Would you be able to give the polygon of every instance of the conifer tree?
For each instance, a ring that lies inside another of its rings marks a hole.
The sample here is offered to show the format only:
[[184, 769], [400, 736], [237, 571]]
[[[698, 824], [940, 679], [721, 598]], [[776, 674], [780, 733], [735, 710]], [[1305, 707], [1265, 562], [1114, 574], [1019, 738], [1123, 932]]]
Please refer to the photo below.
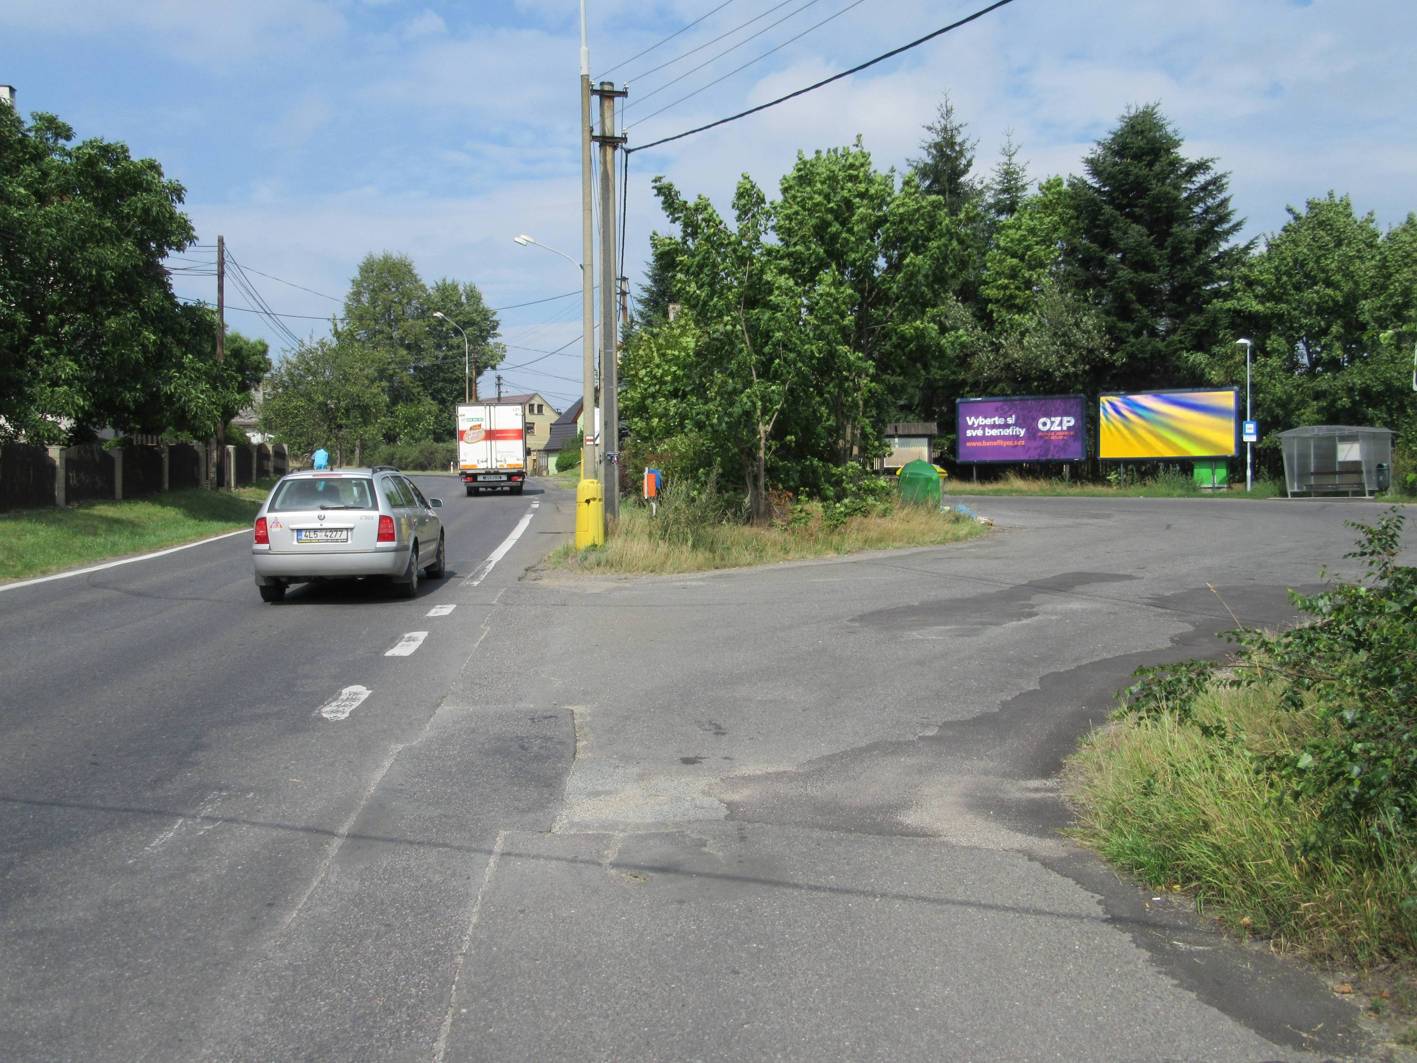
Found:
[[1086, 176], [1069, 180], [1078, 232], [1067, 252], [1068, 278], [1074, 288], [1088, 292], [1100, 312], [1119, 363], [1106, 387], [1133, 388], [1184, 386], [1200, 380], [1201, 355], [1217, 343], [1223, 326], [1221, 298], [1249, 247], [1230, 243], [1241, 225], [1231, 208], [1227, 175], [1215, 169], [1214, 160], [1184, 158], [1181, 138], [1153, 104], [1126, 113], [1119, 124], [1084, 160]]

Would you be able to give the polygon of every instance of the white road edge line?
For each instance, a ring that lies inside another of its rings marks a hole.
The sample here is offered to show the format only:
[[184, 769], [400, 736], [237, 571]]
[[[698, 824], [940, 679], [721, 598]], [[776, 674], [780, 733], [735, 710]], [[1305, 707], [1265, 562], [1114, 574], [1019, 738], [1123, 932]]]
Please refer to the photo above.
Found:
[[0, 592], [13, 590], [44, 583], [88, 574], [129, 564], [157, 558], [238, 535], [252, 535], [250, 527], [155, 552], [23, 581], [0, 584]]
[[343, 689], [338, 696], [327, 703], [318, 710], [318, 714], [329, 720], [337, 721], [345, 719], [373, 692], [368, 688], [354, 684]]
[[385, 653], [385, 657], [404, 657], [412, 655], [421, 645], [430, 633], [426, 631], [415, 631], [404, 634], [399, 642]]
[[450, 615], [455, 609], [457, 604], [451, 603], [435, 605], [426, 615], [428, 617], [438, 617]]
[[510, 550], [528, 527], [534, 516], [534, 511], [529, 510], [522, 518], [518, 524], [508, 536], [489, 556], [486, 561], [465, 580], [462, 585], [476, 587], [483, 581], [493, 568]]

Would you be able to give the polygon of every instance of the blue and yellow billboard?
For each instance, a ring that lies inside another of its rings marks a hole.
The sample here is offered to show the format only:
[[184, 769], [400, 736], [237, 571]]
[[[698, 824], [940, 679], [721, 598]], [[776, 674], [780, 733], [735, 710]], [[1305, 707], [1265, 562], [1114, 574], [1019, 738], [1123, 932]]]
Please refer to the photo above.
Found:
[[1238, 453], [1238, 389], [1172, 390], [1142, 393], [1102, 394], [1099, 400], [1099, 457], [1104, 460], [1140, 460], [1232, 457]]

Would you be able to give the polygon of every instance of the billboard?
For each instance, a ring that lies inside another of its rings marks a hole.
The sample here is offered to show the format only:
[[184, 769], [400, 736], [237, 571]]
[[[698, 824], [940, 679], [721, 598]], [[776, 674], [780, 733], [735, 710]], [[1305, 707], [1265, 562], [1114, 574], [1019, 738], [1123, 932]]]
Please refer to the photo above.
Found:
[[1085, 455], [1084, 421], [1085, 399], [1083, 395], [957, 399], [956, 460], [961, 463], [1082, 461]]
[[1104, 460], [1139, 460], [1189, 458], [1227, 458], [1238, 454], [1238, 388], [1171, 390], [1142, 393], [1104, 394], [1099, 397], [1099, 457]]

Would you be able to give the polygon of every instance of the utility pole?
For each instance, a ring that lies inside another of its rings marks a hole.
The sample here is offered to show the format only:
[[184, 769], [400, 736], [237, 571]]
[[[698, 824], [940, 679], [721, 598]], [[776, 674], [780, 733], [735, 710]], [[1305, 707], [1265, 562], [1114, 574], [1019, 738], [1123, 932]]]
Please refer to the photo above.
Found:
[[582, 270], [583, 378], [582, 413], [583, 436], [581, 479], [598, 478], [598, 450], [595, 440], [595, 416], [597, 401], [595, 389], [594, 262], [592, 155], [592, 93], [586, 29], [585, 0], [580, 1], [581, 28], [580, 70], [582, 175], [582, 201], [583, 213], [581, 266]]
[[495, 380], [497, 399], [500, 402], [503, 396], [503, 379], [501, 374], [496, 374]]
[[[224, 361], [224, 283], [225, 269], [224, 236], [218, 233], [217, 240], [217, 304], [218, 318], [216, 340], [216, 361], [220, 366]], [[224, 461], [226, 456], [226, 438], [224, 418], [219, 413], [216, 435], [218, 461]]]
[[614, 279], [618, 276], [616, 257], [616, 212], [614, 198], [615, 150], [624, 143], [624, 138], [615, 134], [615, 101], [628, 95], [627, 90], [616, 90], [612, 82], [602, 81], [595, 92], [600, 98], [600, 134], [594, 138], [600, 148], [601, 288], [601, 351], [600, 398], [603, 444], [603, 494], [606, 519], [618, 516], [619, 488], [618, 457], [618, 418], [617, 311]]

